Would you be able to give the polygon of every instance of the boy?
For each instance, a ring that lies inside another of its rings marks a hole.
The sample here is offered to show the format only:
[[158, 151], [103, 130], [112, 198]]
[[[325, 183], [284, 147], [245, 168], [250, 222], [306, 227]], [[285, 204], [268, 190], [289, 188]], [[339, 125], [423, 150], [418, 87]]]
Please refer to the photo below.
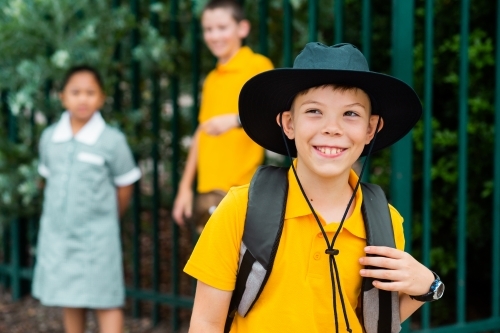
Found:
[[250, 26], [239, 3], [232, 0], [212, 0], [206, 5], [203, 11], [201, 21], [205, 43], [218, 60], [216, 68], [210, 72], [204, 83], [199, 118], [199, 126], [195, 133], [189, 152], [185, 169], [174, 204], [173, 216], [178, 225], [183, 225], [185, 218], [190, 218], [192, 214], [193, 198], [192, 185], [197, 172], [197, 193], [207, 193], [214, 191], [227, 192], [230, 187], [247, 183], [259, 165], [263, 162], [264, 150], [250, 139], [240, 127], [238, 115], [238, 96], [244, 83], [254, 75], [273, 68], [272, 63], [266, 57], [253, 53], [251, 49], [242, 45], [242, 41], [249, 34]]
[[[414, 91], [402, 81], [386, 75], [369, 71], [365, 57], [351, 44], [339, 44], [329, 48], [319, 43], [309, 43], [297, 58], [292, 69], [278, 69], [257, 75], [243, 87], [240, 97], [240, 115], [244, 129], [251, 138], [265, 148], [281, 154], [297, 157], [288, 173], [288, 190], [283, 229], [272, 271], [260, 296], [244, 318], [237, 312], [231, 327], [231, 332], [354, 332], [377, 332], [364, 326], [359, 314], [362, 277], [374, 278], [373, 284], [375, 288], [399, 293], [398, 324], [381, 333], [400, 331], [399, 320], [404, 321], [426, 301], [441, 298], [444, 286], [436, 275], [404, 251], [403, 218], [391, 205], [390, 210], [396, 248], [366, 246], [367, 233], [364, 226], [361, 208], [363, 194], [358, 187], [358, 177], [350, 168], [358, 158], [388, 146], [402, 138], [417, 122], [421, 113], [421, 105]], [[238, 271], [239, 254], [247, 209], [249, 185], [232, 188], [212, 216], [184, 270], [198, 280], [190, 332], [222, 332]], [[325, 248], [339, 250], [333, 254], [325, 254]], [[335, 261], [335, 270], [329, 265]]]

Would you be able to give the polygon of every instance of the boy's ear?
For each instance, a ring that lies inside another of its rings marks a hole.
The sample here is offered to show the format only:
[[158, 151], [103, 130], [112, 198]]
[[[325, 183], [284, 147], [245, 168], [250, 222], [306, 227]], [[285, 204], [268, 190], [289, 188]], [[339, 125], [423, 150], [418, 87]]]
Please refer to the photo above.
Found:
[[248, 36], [250, 32], [251, 26], [250, 22], [247, 20], [243, 20], [238, 23], [238, 37], [243, 40], [244, 39]]
[[[367, 139], [365, 144], [369, 144], [370, 142], [373, 138], [377, 129], [377, 124], [378, 124], [378, 131], [380, 132], [382, 129], [384, 125], [384, 120], [378, 115], [371, 115], [370, 118], [369, 122], [367, 135]], [[380, 121], [379, 125], [378, 122], [378, 121], [380, 117]]]
[[[282, 119], [281, 119], [283, 127], [282, 127], [285, 134], [288, 138], [288, 139], [293, 140], [295, 137], [293, 124], [293, 120], [291, 111], [286, 111], [282, 112]], [[280, 119], [280, 114], [278, 114], [276, 118], [277, 123], [281, 128]]]

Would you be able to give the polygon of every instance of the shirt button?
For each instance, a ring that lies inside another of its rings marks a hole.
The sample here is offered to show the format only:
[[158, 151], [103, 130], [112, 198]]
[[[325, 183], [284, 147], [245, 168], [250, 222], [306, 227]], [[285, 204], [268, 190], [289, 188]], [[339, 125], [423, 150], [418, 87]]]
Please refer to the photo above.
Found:
[[322, 233], [318, 233], [317, 236], [319, 238], [323, 238], [323, 234]]
[[315, 260], [319, 260], [321, 256], [322, 255], [318, 252], [316, 252], [313, 257]]

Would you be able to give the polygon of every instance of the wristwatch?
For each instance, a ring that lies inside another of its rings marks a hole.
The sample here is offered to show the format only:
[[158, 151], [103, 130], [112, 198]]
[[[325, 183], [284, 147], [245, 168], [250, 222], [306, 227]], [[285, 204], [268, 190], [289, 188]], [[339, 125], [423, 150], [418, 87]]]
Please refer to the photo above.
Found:
[[431, 302], [440, 299], [444, 293], [445, 287], [444, 283], [440, 280], [439, 276], [434, 272], [432, 272], [434, 275], [435, 279], [433, 283], [431, 285], [428, 293], [422, 295], [416, 296], [414, 296], [410, 295], [410, 298], [421, 302]]

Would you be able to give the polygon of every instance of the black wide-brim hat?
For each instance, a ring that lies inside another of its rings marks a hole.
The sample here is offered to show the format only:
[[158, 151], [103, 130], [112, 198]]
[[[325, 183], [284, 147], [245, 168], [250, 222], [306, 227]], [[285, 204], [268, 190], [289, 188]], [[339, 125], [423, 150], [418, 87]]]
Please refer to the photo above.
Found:
[[[422, 113], [422, 106], [416, 93], [408, 84], [394, 77], [380, 73], [369, 71], [367, 61], [361, 52], [353, 45], [344, 43], [328, 47], [320, 43], [308, 43], [295, 60], [293, 68], [274, 69], [257, 75], [249, 80], [242, 88], [239, 98], [239, 112], [241, 124], [250, 138], [266, 149], [287, 156], [287, 152], [280, 127], [277, 123], [276, 118], [279, 113], [290, 110], [293, 100], [298, 93], [310, 88], [327, 84], [333, 84], [357, 87], [363, 90], [371, 99], [372, 114], [380, 115], [385, 123], [377, 136], [371, 152], [378, 151], [393, 144], [405, 136], [418, 121]], [[292, 157], [296, 157], [297, 153], [294, 141], [286, 138]], [[368, 155], [368, 146], [367, 144], [361, 155]]]

